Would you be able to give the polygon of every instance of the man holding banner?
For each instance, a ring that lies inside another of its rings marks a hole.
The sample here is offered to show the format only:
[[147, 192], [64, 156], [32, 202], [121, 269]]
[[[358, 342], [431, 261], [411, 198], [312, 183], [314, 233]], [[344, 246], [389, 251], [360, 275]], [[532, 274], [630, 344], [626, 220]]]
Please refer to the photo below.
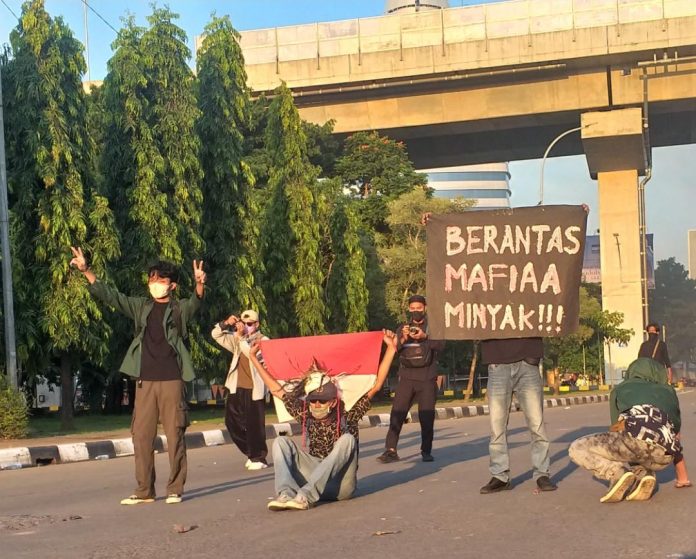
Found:
[[[269, 511], [306, 510], [321, 500], [342, 500], [351, 498], [357, 484], [359, 422], [370, 407], [370, 400], [380, 389], [387, 375], [396, 351], [396, 334], [385, 330], [382, 334], [374, 332], [265, 341], [251, 346], [249, 358], [271, 392], [280, 402], [279, 419], [285, 412], [302, 424], [302, 445], [298, 446], [292, 439], [283, 436], [276, 438], [273, 446], [276, 498], [268, 503]], [[372, 354], [379, 356], [379, 337], [387, 347], [374, 378], [374, 369], [362, 375], [370, 365], [364, 356]], [[303, 368], [302, 378], [281, 385], [277, 378], [291, 378], [294, 373], [288, 370], [304, 361], [308, 357], [312, 359], [309, 370]], [[266, 365], [260, 363], [256, 355], [262, 347]], [[372, 387], [354, 390], [358, 386], [366, 387], [365, 379]], [[338, 378], [337, 371], [343, 373], [343, 383]], [[308, 438], [308, 449], [304, 448]]]
[[491, 479], [480, 491], [485, 494], [511, 489], [509, 457], [506, 432], [513, 392], [517, 394], [532, 438], [533, 477], [540, 491], [551, 491], [557, 489], [549, 477], [549, 443], [543, 424], [543, 384], [538, 366], [543, 356], [543, 337], [568, 335], [577, 328], [579, 317], [579, 291], [587, 212], [587, 206], [540, 206], [507, 210], [476, 211], [427, 217], [427, 291], [430, 304], [430, 326], [433, 338], [481, 340], [482, 362], [488, 365], [489, 378], [487, 391], [491, 426], [491, 437], [489, 446]]

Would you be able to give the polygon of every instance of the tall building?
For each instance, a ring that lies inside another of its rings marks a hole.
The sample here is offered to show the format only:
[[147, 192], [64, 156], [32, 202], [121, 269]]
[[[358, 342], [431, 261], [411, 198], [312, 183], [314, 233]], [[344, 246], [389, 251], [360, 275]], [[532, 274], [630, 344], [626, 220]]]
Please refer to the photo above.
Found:
[[476, 200], [476, 209], [510, 208], [510, 189], [509, 182], [511, 177], [507, 163], [496, 163], [418, 170], [428, 176], [428, 186], [434, 189], [435, 197], [450, 198], [460, 197]]
[[688, 230], [688, 270], [690, 279], [696, 279], [696, 230]]

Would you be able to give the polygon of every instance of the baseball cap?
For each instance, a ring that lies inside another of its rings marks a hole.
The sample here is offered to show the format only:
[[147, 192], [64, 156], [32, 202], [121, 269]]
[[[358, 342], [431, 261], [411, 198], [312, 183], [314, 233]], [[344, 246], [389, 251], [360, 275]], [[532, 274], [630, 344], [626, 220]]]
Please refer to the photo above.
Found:
[[244, 322], [258, 322], [259, 320], [258, 314], [256, 311], [252, 310], [245, 310], [241, 315], [241, 320]]

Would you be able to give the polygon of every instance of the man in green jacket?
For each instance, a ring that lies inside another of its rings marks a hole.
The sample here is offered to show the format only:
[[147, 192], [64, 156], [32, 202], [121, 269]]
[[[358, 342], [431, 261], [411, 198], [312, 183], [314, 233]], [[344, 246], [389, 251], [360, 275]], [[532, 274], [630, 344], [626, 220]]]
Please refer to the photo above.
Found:
[[184, 382], [194, 380], [192, 360], [185, 343], [188, 322], [199, 308], [204, 293], [206, 277], [202, 262], [193, 261], [195, 292], [189, 299], [178, 301], [171, 296], [178, 284], [179, 271], [175, 265], [161, 261], [149, 268], [148, 275], [148, 287], [151, 297], [130, 297], [98, 280], [88, 266], [81, 248], [71, 248], [74, 257], [69, 263], [79, 270], [89, 282], [88, 290], [92, 295], [135, 321], [136, 334], [120, 367], [121, 372], [138, 379], [131, 430], [133, 438], [137, 487], [134, 494], [120, 502], [125, 505], [154, 502], [155, 496], [154, 444], [157, 436], [157, 424], [161, 423], [167, 438], [170, 466], [166, 504], [181, 503], [187, 471], [185, 431], [189, 423]]
[[667, 382], [667, 372], [661, 364], [649, 358], [640, 358], [629, 364], [624, 381], [613, 389], [610, 395], [610, 412], [612, 425], [609, 432], [590, 435], [575, 440], [568, 449], [571, 460], [580, 466], [591, 471], [596, 477], [610, 481], [609, 491], [599, 500], [603, 503], [625, 500], [634, 501], [646, 500], [651, 497], [656, 484], [654, 471], [661, 470], [674, 463], [677, 468], [677, 481], [686, 473], [679, 436], [681, 425], [679, 402], [675, 391]]

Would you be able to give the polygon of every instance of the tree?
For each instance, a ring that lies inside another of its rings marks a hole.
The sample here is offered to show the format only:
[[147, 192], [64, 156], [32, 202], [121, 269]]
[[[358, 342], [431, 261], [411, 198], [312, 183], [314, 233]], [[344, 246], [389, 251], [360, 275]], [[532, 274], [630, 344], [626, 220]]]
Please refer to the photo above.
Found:
[[263, 269], [256, 247], [259, 234], [258, 220], [259, 212], [250, 193], [254, 178], [249, 167], [244, 160], [244, 129], [249, 127], [249, 95], [239, 36], [226, 15], [222, 18], [214, 17], [204, 30], [205, 37], [198, 54], [198, 104], [201, 115], [197, 127], [201, 142], [201, 163], [205, 174], [203, 234], [207, 247], [206, 256], [208, 269], [212, 271], [208, 297], [209, 323], [220, 318], [220, 313], [240, 312], [247, 308], [253, 308], [263, 315], [265, 311], [265, 299], [256, 278], [261, 276]]
[[331, 218], [331, 239], [332, 261], [328, 269], [328, 281], [326, 291], [326, 303], [329, 310], [329, 323], [333, 332], [353, 332], [367, 330], [367, 313], [369, 296], [366, 283], [366, 259], [361, 245], [360, 232], [360, 225], [354, 202], [344, 196], [339, 196], [335, 202]]
[[460, 198], [452, 199], [433, 198], [427, 190], [420, 188], [406, 193], [388, 203], [388, 216], [386, 220], [392, 234], [378, 251], [386, 277], [386, 294], [387, 308], [395, 317], [403, 314], [408, 297], [414, 293], [423, 293], [425, 289], [426, 242], [425, 226], [421, 224], [422, 213], [451, 213], [463, 211], [473, 206], [475, 201]]
[[[103, 272], [107, 262], [119, 254], [119, 246], [112, 215], [106, 199], [97, 192], [94, 171], [95, 148], [87, 122], [87, 107], [81, 81], [85, 68], [81, 45], [60, 18], [52, 19], [45, 10], [43, 0], [33, 0], [24, 4], [18, 26], [11, 34], [11, 60], [8, 64], [6, 112], [8, 123], [8, 179], [13, 196], [13, 205], [16, 258], [22, 263], [14, 283], [23, 286], [18, 292], [18, 304], [25, 308], [19, 313], [21, 321], [27, 314], [37, 317], [42, 344], [50, 358], [59, 363], [62, 392], [61, 421], [64, 429], [72, 425], [74, 389], [73, 372], [85, 356], [96, 362], [103, 361], [107, 350], [108, 328], [101, 320], [100, 311], [87, 292], [81, 278], [70, 272], [68, 250], [71, 245], [81, 245], [93, 251], [92, 265], [95, 270]], [[32, 342], [25, 341], [19, 345], [27, 348]]]
[[670, 356], [674, 362], [678, 360], [696, 362], [696, 280], [689, 279], [687, 270], [673, 258], [660, 261], [655, 271], [655, 289], [652, 293], [652, 300], [650, 304], [651, 321], [655, 321], [665, 326]]
[[262, 253], [266, 270], [264, 291], [266, 295], [270, 328], [277, 335], [306, 335], [323, 333], [325, 312], [322, 284], [324, 279], [320, 264], [319, 228], [316, 220], [317, 202], [313, 189], [319, 170], [308, 161], [306, 137], [289, 89], [284, 84], [275, 91], [275, 96], [269, 108], [266, 132], [266, 146], [271, 158], [269, 177], [269, 200], [262, 229]]
[[339, 158], [335, 167], [337, 175], [341, 177], [344, 183], [361, 201], [359, 206], [362, 220], [368, 228], [382, 233], [386, 232], [387, 203], [403, 194], [418, 188], [424, 188], [428, 181], [424, 174], [416, 173], [410, 160], [403, 142], [398, 142], [373, 132], [359, 132], [347, 138], [344, 148], [344, 155]]
[[[573, 334], [562, 337], [544, 339], [545, 367], [553, 377], [553, 383], [557, 389], [560, 382], [560, 374], [568, 372], [578, 372], [584, 369], [589, 359], [590, 365], [590, 370], [596, 372], [601, 384], [602, 358], [602, 348], [607, 343], [627, 343], [634, 331], [621, 327], [623, 320], [623, 314], [619, 312], [611, 312], [602, 310], [600, 301], [596, 294], [596, 289], [592, 294], [586, 286], [581, 286], [579, 293], [579, 327]], [[592, 347], [591, 351], [587, 351], [588, 346]]]

